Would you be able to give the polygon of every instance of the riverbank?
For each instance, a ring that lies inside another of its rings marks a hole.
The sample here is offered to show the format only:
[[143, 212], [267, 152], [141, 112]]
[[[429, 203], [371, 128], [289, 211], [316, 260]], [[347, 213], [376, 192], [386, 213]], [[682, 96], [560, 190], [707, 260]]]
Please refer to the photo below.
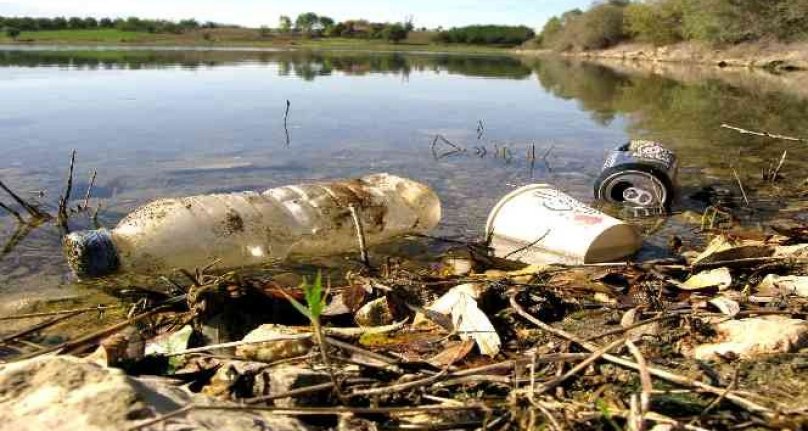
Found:
[[484, 53], [508, 53], [510, 49], [505, 47], [455, 44], [441, 44], [432, 42], [432, 32], [413, 32], [404, 40], [398, 43], [376, 40], [349, 38], [310, 38], [290, 35], [270, 34], [262, 34], [261, 30], [236, 28], [219, 28], [215, 29], [203, 29], [174, 34], [120, 31], [115, 29], [85, 30], [70, 30], [23, 32], [15, 40], [0, 34], [0, 44], [19, 46], [64, 45], [129, 47], [135, 46], [213, 48], [249, 48], [378, 51], [433, 52]]
[[[808, 42], [786, 44], [774, 42], [757, 42], [740, 44], [722, 48], [718, 48], [704, 44], [692, 42], [683, 42], [666, 46], [658, 47], [648, 44], [632, 43], [622, 44], [603, 50], [568, 52], [560, 54], [572, 57], [617, 60], [623, 61], [681, 63], [717, 66], [722, 68], [729, 67], [760, 68], [776, 71], [808, 70]], [[542, 55], [555, 54], [549, 50], [536, 50], [520, 49], [513, 52], [522, 55]]]

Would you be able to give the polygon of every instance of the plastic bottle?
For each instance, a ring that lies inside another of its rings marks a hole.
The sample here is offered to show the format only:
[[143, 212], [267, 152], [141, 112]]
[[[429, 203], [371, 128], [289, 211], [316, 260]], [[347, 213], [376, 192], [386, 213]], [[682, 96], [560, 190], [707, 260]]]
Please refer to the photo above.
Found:
[[353, 206], [360, 219], [367, 245], [373, 245], [404, 234], [425, 232], [435, 227], [442, 216], [439, 197], [426, 185], [390, 174], [373, 174], [358, 179], [272, 188], [262, 193], [247, 192], [164, 199], [151, 202], [128, 215], [114, 229], [76, 232], [65, 237], [64, 247], [68, 262], [78, 276], [99, 276], [120, 270], [129, 272], [158, 273], [180, 268], [191, 269], [203, 267], [218, 259], [217, 268], [233, 268], [283, 259], [290, 255], [323, 255], [357, 251], [356, 227], [351, 210]]

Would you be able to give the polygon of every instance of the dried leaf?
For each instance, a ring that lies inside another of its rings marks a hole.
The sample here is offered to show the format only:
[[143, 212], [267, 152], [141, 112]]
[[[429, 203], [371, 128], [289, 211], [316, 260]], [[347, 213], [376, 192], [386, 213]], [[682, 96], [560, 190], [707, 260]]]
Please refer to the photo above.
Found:
[[716, 262], [748, 258], [770, 257], [773, 251], [771, 247], [759, 241], [744, 241], [740, 242], [732, 241], [724, 236], [718, 236], [711, 241], [707, 247], [693, 262], [693, 264]]
[[427, 362], [432, 365], [441, 368], [455, 363], [466, 357], [472, 350], [475, 344], [474, 340], [463, 340], [463, 341], [452, 344], [441, 352], [431, 358], [427, 359]]
[[692, 276], [686, 280], [680, 288], [687, 288], [684, 290], [697, 290], [712, 287], [716, 287], [720, 290], [725, 289], [731, 285], [732, 279], [730, 272], [728, 268], [723, 267], [715, 269], [700, 272], [697, 274]]

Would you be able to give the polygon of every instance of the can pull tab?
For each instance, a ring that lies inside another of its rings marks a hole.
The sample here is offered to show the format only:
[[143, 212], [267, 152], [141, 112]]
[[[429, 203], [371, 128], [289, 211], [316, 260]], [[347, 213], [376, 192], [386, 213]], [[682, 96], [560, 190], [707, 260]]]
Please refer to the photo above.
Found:
[[623, 197], [626, 202], [630, 202], [642, 206], [647, 206], [653, 202], [654, 198], [652, 194], [645, 190], [634, 187], [628, 187], [623, 193]]

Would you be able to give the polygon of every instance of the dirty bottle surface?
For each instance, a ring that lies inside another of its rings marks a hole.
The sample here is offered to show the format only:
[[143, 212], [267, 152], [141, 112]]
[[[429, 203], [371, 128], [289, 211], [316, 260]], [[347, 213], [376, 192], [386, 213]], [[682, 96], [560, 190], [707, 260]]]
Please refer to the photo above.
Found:
[[63, 241], [68, 263], [78, 276], [99, 276], [120, 270], [129, 272], [156, 273], [182, 268], [189, 269], [203, 267], [217, 259], [219, 268], [232, 268], [281, 260], [291, 255], [309, 256], [345, 253], [357, 250], [357, 236], [351, 208], [355, 208], [361, 222], [367, 245], [377, 244], [405, 234], [424, 233], [435, 227], [442, 215], [439, 197], [426, 185], [404, 178], [388, 174], [374, 174], [351, 180], [286, 186], [270, 189], [262, 193], [246, 192], [163, 199], [149, 203], [124, 218], [115, 228], [71, 233]]

